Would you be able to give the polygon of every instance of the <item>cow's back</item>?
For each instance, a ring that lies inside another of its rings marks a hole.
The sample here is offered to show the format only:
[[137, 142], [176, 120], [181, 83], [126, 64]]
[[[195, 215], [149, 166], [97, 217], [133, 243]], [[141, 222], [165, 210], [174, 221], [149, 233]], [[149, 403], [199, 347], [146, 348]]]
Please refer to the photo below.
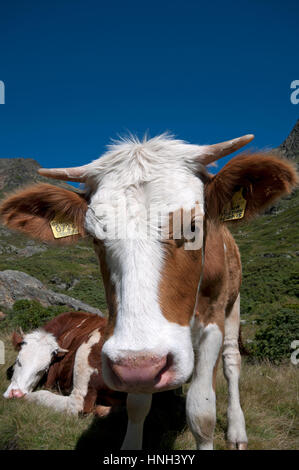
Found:
[[50, 366], [45, 386], [51, 388], [55, 386], [63, 393], [67, 394], [71, 392], [73, 384], [73, 372], [76, 354], [77, 350], [83, 343], [87, 341], [89, 336], [94, 330], [99, 329], [101, 333], [105, 330], [107, 320], [95, 314], [80, 312], [66, 312], [53, 319], [44, 326], [45, 330], [53, 334], [56, 338], [60, 347], [68, 350], [68, 353], [62, 358]]

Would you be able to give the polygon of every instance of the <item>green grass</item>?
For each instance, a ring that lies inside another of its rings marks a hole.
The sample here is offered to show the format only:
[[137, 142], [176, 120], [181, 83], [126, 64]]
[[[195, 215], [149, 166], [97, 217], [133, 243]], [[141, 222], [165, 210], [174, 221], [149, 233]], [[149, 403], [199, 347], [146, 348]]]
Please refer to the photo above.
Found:
[[[122, 410], [105, 419], [97, 419], [92, 416], [76, 417], [54, 412], [50, 409], [21, 400], [5, 400], [2, 395], [9, 383], [6, 379], [5, 370], [13, 362], [16, 354], [10, 343], [10, 336], [7, 332], [0, 337], [5, 342], [6, 352], [6, 365], [0, 365], [0, 449], [41, 449], [46, 450], [75, 448], [105, 450], [119, 447], [124, 436], [126, 425], [126, 412]], [[257, 364], [244, 363], [240, 387], [242, 404], [245, 416], [250, 449], [262, 450], [278, 449], [276, 450], [298, 449], [299, 435], [298, 417], [299, 413], [299, 369], [289, 363], [274, 367], [271, 363]], [[185, 425], [184, 396], [172, 396], [165, 393], [155, 396], [154, 408], [146, 421], [144, 443], [145, 449], [195, 449], [195, 444], [192, 435]], [[226, 449], [225, 437], [226, 427], [227, 386], [221, 369], [219, 369], [217, 380], [217, 423], [215, 433], [215, 449]], [[186, 393], [187, 386], [183, 389]]]

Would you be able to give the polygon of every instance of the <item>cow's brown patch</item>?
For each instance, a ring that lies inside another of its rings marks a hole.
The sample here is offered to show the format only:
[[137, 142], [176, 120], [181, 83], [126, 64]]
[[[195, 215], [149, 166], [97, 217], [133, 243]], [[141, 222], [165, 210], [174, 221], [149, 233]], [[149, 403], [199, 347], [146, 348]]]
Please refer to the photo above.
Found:
[[184, 249], [184, 244], [171, 239], [163, 242], [166, 255], [159, 288], [161, 311], [168, 320], [184, 326], [188, 325], [194, 310], [198, 285], [201, 275], [202, 279], [198, 300], [197, 311], [202, 323], [206, 325], [211, 322], [217, 323], [223, 334], [224, 330], [224, 313], [229, 306], [233, 304], [239, 292], [241, 281], [241, 266], [239, 252], [232, 236], [225, 226], [217, 225], [205, 218], [204, 227], [204, 265], [202, 269], [202, 249], [191, 251]]
[[161, 279], [159, 287], [159, 299], [161, 310], [166, 319], [184, 326], [188, 325], [192, 316], [195, 304], [197, 289], [201, 271], [201, 262], [202, 250], [184, 250], [184, 244], [179, 245], [173, 240], [168, 240], [163, 243], [165, 252], [164, 267], [161, 273]]
[[12, 343], [15, 350], [18, 351], [21, 349], [21, 344], [23, 341], [23, 336], [19, 333], [15, 331], [14, 331], [12, 335]]
[[47, 375], [46, 386], [50, 388], [55, 386], [65, 393], [70, 393], [73, 385], [73, 372], [76, 353], [81, 344], [87, 341], [89, 336], [95, 329], [99, 329], [103, 333], [107, 324], [107, 320], [97, 315], [83, 312], [67, 312], [56, 317], [48, 322], [43, 328], [48, 332], [54, 335], [60, 347], [69, 351], [62, 359], [52, 364]]
[[106, 259], [105, 248], [102, 242], [98, 240], [94, 240], [94, 248], [99, 260], [102, 276], [103, 281], [105, 289], [106, 299], [108, 307], [109, 313], [108, 323], [105, 330], [104, 341], [108, 340], [109, 337], [112, 336], [115, 327], [117, 312], [117, 302], [116, 297], [115, 288], [111, 281], [110, 275], [110, 271]]
[[202, 440], [206, 441], [210, 441], [213, 437], [215, 424], [215, 420], [214, 418], [207, 415], [205, 416], [199, 416], [194, 419], [194, 424], [198, 433]]

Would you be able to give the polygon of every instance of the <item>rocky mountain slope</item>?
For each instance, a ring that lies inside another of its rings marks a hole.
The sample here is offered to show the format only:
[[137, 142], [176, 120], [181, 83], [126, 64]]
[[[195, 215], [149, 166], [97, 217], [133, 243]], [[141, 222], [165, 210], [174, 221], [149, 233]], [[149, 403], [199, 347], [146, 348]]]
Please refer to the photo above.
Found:
[[278, 148], [278, 151], [285, 157], [298, 163], [299, 163], [299, 120], [298, 120], [288, 137], [285, 140]]
[[73, 309], [78, 310], [86, 311], [100, 315], [102, 315], [101, 311], [71, 297], [63, 294], [58, 294], [51, 290], [45, 288], [43, 284], [35, 278], [19, 271], [13, 270], [6, 270], [4, 271], [0, 271], [0, 304], [7, 308], [11, 308], [15, 301], [23, 299], [34, 300], [38, 300], [43, 306], [60, 305], [65, 305]]
[[37, 172], [38, 168], [40, 168], [40, 164], [33, 159], [27, 158], [0, 158], [0, 198], [14, 190], [26, 185], [43, 182], [44, 183], [50, 183], [61, 187], [70, 188], [70, 185], [60, 181], [51, 180], [41, 176]]

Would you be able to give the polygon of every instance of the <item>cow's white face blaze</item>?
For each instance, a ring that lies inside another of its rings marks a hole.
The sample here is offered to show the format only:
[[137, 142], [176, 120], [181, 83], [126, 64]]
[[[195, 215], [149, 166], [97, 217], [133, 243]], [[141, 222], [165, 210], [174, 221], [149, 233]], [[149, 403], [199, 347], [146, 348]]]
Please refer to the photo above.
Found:
[[[103, 275], [107, 290], [113, 291], [113, 305], [109, 305], [110, 314], [108, 338], [103, 346], [102, 355], [103, 372], [106, 383], [113, 389], [138, 392], [150, 392], [174, 388], [185, 382], [193, 371], [193, 351], [189, 324], [192, 316], [200, 274], [199, 268], [192, 272], [192, 282], [187, 315], [182, 309], [186, 307], [183, 301], [173, 306], [169, 297], [172, 288], [178, 291], [190, 275], [190, 264], [185, 260], [191, 256], [200, 265], [203, 224], [203, 196], [204, 184], [199, 175], [199, 166], [194, 160], [200, 148], [165, 138], [158, 138], [142, 143], [126, 142], [117, 145], [107, 154], [89, 166], [87, 184], [91, 191], [89, 206], [86, 216], [86, 229], [95, 238], [95, 246], [100, 258]], [[196, 208], [195, 224], [200, 237], [195, 250], [182, 253], [185, 247], [185, 239], [169, 240], [166, 233], [172, 214], [182, 213], [190, 217]], [[174, 256], [180, 264], [184, 278], [173, 278], [170, 267]], [[119, 238], [109, 236], [116, 220], [122, 232]], [[151, 219], [152, 207], [160, 212], [159, 217]], [[177, 249], [181, 252], [181, 256], [176, 255]]]
[[20, 350], [15, 363], [13, 375], [9, 386], [3, 396], [6, 398], [20, 398], [28, 393], [32, 392], [38, 384], [49, 367], [55, 355], [61, 350], [54, 336], [46, 331], [41, 330], [37, 330], [32, 333], [26, 334], [23, 339]]

